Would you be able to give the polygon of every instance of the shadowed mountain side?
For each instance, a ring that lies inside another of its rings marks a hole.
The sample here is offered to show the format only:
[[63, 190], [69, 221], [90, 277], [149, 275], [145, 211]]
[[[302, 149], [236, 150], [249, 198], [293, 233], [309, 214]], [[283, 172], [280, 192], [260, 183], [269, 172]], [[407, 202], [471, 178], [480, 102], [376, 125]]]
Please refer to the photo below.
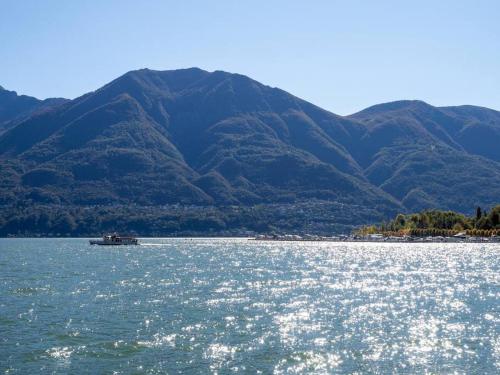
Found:
[[486, 108], [467, 106], [437, 108], [420, 101], [398, 101], [374, 106], [348, 117], [364, 124], [367, 132], [360, 138], [358, 145], [365, 153], [356, 160], [365, 167], [365, 176], [374, 184], [389, 193], [410, 210], [419, 210], [429, 208], [453, 209], [464, 212], [479, 204], [487, 206], [497, 203], [500, 192], [500, 147], [500, 113]]
[[461, 212], [467, 212], [479, 202], [488, 207], [496, 204], [500, 195], [500, 169], [499, 164], [475, 155], [465, 155], [453, 149], [441, 146], [425, 146], [416, 144], [383, 149], [377, 156], [376, 160], [366, 171], [367, 176], [371, 181], [396, 198], [409, 210], [419, 210], [431, 208], [449, 209], [450, 207]]
[[14, 91], [9, 91], [0, 86], [0, 134], [9, 129], [36, 112], [43, 112], [64, 103], [68, 99], [56, 98], [52, 98], [44, 100], [40, 100], [26, 95], [19, 95]]
[[382, 148], [395, 143], [409, 143], [440, 144], [445, 145], [459, 151], [482, 156], [495, 161], [500, 161], [500, 150], [498, 146], [500, 139], [500, 112], [480, 107], [469, 106], [449, 107], [434, 107], [420, 101], [400, 101], [373, 106], [348, 117], [361, 122], [366, 126], [367, 133], [364, 137], [364, 146], [368, 147], [365, 160]]
[[458, 107], [450, 107], [440, 108], [443, 112], [458, 119], [463, 125], [460, 130], [456, 135], [457, 142], [460, 143], [465, 150], [470, 153], [480, 155], [496, 161], [500, 163], [500, 149], [499, 145], [500, 135], [500, 112], [485, 108], [470, 106], [460, 106]]

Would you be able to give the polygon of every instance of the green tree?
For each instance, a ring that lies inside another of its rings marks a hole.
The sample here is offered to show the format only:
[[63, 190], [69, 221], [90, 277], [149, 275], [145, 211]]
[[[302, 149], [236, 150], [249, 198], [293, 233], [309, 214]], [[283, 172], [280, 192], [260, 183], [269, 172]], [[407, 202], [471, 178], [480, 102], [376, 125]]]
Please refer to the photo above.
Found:
[[482, 215], [482, 212], [481, 207], [478, 206], [476, 209], [476, 221], [480, 219]]

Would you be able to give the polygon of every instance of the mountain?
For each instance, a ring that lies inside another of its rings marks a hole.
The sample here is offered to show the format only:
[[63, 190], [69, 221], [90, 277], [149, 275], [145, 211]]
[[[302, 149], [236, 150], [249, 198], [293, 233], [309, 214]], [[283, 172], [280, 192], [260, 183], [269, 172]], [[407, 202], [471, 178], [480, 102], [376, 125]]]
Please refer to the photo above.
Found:
[[466, 212], [475, 205], [493, 206], [499, 200], [500, 194], [497, 185], [500, 180], [500, 113], [486, 108], [467, 106], [437, 108], [420, 101], [400, 101], [371, 107], [348, 117], [365, 125], [366, 132], [358, 143], [364, 153], [360, 161], [364, 167], [365, 175], [371, 183], [379, 187], [400, 201], [407, 209], [416, 210], [431, 208], [451, 209]]
[[[418, 101], [404, 101], [378, 105], [347, 117], [333, 114], [277, 88], [271, 88], [242, 75], [192, 68], [172, 71], [141, 70], [129, 72], [101, 88], [70, 101], [63, 101], [47, 110], [20, 111], [9, 118], [23, 118], [0, 135], [0, 203], [9, 208], [3, 218], [6, 233], [27, 225], [19, 222], [20, 206], [28, 204], [58, 211], [55, 207], [73, 207], [78, 213], [71, 233], [77, 233], [85, 215], [77, 207], [118, 207], [130, 217], [130, 207], [155, 207], [152, 223], [183, 207], [206, 207], [202, 216], [210, 209], [211, 226], [190, 222], [182, 227], [174, 225], [175, 231], [248, 229], [252, 230], [291, 229], [325, 232], [380, 219], [401, 211], [432, 207], [465, 211], [478, 205], [489, 206], [499, 201], [500, 189], [500, 113], [489, 109], [469, 106], [437, 108]], [[193, 208], [193, 221], [201, 214]], [[160, 225], [155, 233], [168, 233]], [[129, 230], [136, 228], [125, 223], [123, 228]], [[252, 226], [258, 220], [260, 227]]]
[[36, 99], [36, 98], [24, 95], [19, 95], [14, 91], [9, 91], [0, 86], [0, 134], [8, 128], [13, 126], [37, 112], [44, 111], [63, 103], [68, 100], [61, 98], [51, 98], [43, 100]]

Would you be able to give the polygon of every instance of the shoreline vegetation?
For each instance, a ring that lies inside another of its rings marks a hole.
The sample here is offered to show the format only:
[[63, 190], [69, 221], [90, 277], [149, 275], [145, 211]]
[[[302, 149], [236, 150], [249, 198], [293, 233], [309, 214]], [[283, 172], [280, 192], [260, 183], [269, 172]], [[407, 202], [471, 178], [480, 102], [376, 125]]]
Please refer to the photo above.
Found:
[[[21, 219], [18, 215], [0, 221], [0, 237], [9, 238], [62, 238], [66, 237], [83, 238], [94, 238], [106, 233], [116, 233], [147, 238], [211, 238], [228, 237], [275, 241], [372, 241], [403, 242], [500, 242], [500, 204], [487, 211], [477, 207], [474, 215], [470, 217], [453, 211], [427, 210], [418, 213], [398, 214], [391, 220], [375, 224], [354, 227], [346, 225], [350, 211], [337, 207], [318, 212], [317, 206], [313, 200], [311, 208], [304, 205], [295, 211], [294, 220], [283, 223], [283, 219], [290, 215], [291, 206], [285, 212], [282, 205], [278, 205], [272, 210], [262, 210], [262, 207], [244, 208], [232, 207], [221, 219], [214, 208], [208, 209], [203, 207], [149, 208], [134, 207], [134, 215], [122, 216], [124, 212], [118, 207], [114, 206], [112, 210], [100, 207], [77, 210], [59, 208], [58, 213], [49, 209], [30, 209], [26, 217]], [[312, 220], [306, 225], [300, 225], [300, 219], [305, 219], [312, 215], [324, 224], [320, 231]], [[158, 215], [163, 219], [156, 222]], [[357, 217], [357, 222], [361, 221], [361, 217]], [[155, 225], [150, 225], [152, 219]]]
[[276, 203], [249, 205], [211, 206], [201, 206], [181, 204], [154, 206], [143, 206], [134, 204], [81, 206], [45, 204], [43, 205], [30, 201], [0, 207], [0, 237], [93, 237], [108, 233], [115, 233], [144, 237], [252, 237], [258, 234], [283, 233], [303, 234], [308, 233], [325, 236], [341, 233], [349, 233], [355, 228], [366, 223], [379, 222], [389, 215], [395, 215], [398, 211], [386, 213], [379, 212], [379, 208], [366, 205], [355, 205], [315, 199], [310, 199], [292, 203]]
[[385, 236], [392, 236], [401, 237], [405, 236], [422, 237], [434, 237], [438, 236], [447, 237], [454, 236], [462, 233], [467, 236], [478, 237], [491, 237], [500, 235], [500, 205], [497, 205], [489, 212], [477, 206], [475, 216], [471, 217], [452, 211], [426, 210], [419, 213], [405, 214], [399, 214], [392, 220], [376, 225], [364, 226], [354, 231], [354, 235], [364, 236], [378, 234]]
[[376, 225], [363, 226], [353, 231], [351, 235], [330, 236], [302, 235], [285, 234], [259, 235], [254, 240], [295, 241], [329, 241], [366, 242], [500, 242], [500, 205], [496, 205], [489, 213], [477, 206], [475, 216], [469, 217], [463, 214], [451, 211], [426, 210], [419, 213], [405, 214], [399, 214], [392, 220]]

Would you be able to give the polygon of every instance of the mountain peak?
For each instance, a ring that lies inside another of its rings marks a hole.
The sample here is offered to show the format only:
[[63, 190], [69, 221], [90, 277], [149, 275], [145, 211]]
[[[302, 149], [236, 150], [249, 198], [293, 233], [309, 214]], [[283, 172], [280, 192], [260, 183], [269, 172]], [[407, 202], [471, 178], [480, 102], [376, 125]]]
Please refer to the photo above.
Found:
[[156, 70], [145, 68], [130, 71], [124, 74], [122, 77], [127, 76], [155, 77], [159, 77], [163, 79], [176, 80], [195, 80], [208, 77], [211, 77], [215, 79], [228, 78], [236, 80], [258, 82], [243, 74], [229, 72], [221, 70], [209, 71], [196, 67], [187, 68], [168, 70]]
[[367, 116], [385, 112], [393, 112], [393, 111], [422, 109], [426, 110], [434, 107], [427, 103], [423, 101], [419, 100], [398, 100], [400, 101], [395, 101], [374, 105], [360, 111], [347, 117], [360, 118]]
[[197, 67], [189, 67], [191, 68], [186, 68], [166, 70], [158, 70], [147, 68], [143, 68], [130, 71], [124, 74], [124, 76], [129, 75], [171, 75], [194, 74], [205, 74], [209, 73], [209, 72]]

